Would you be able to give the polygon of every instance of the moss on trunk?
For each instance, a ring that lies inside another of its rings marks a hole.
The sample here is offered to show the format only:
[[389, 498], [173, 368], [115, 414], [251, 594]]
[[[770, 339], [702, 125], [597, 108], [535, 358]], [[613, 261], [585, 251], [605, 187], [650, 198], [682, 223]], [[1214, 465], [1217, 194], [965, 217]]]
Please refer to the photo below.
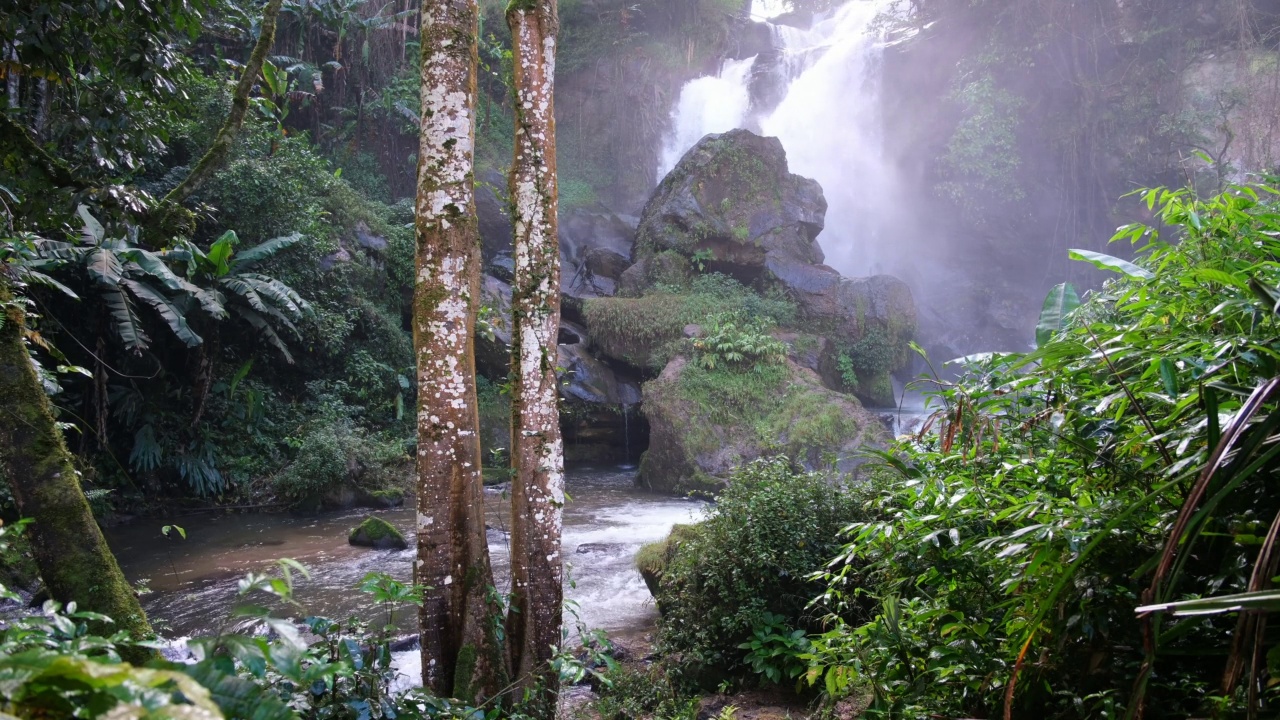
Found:
[[[142, 639], [154, 634], [133, 591], [118, 566], [96, 522], [80, 486], [77, 472], [23, 341], [24, 325], [23, 310], [14, 304], [11, 289], [0, 280], [0, 306], [6, 313], [0, 326], [0, 464], [7, 475], [21, 515], [34, 519], [31, 529], [33, 553], [41, 575], [51, 595], [61, 602], [75, 602], [80, 608], [108, 615], [119, 627]], [[128, 659], [141, 662], [152, 657], [150, 651], [126, 653]]]

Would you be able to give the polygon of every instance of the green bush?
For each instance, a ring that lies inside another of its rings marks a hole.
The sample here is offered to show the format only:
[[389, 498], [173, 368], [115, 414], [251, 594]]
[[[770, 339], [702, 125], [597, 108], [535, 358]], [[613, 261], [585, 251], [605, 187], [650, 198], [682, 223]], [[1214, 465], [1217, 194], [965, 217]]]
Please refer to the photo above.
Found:
[[393, 438], [383, 438], [341, 422], [322, 421], [300, 438], [291, 439], [291, 444], [297, 447], [296, 459], [274, 478], [272, 486], [278, 496], [295, 503], [315, 503], [326, 493], [350, 482], [369, 490], [382, 489], [402, 483], [409, 474], [409, 461], [403, 443]]
[[[881, 458], [896, 478], [873, 503], [880, 519], [853, 525], [831, 571], [825, 599], [833, 605], [871, 596], [880, 604], [870, 618], [861, 606], [834, 613], [830, 631], [812, 638], [809, 678], [837, 697], [858, 677], [871, 684], [873, 717], [917, 716], [1086, 718], [1099, 717], [1245, 717], [1249, 705], [1276, 700], [1277, 664], [1250, 663], [1247, 657], [1279, 656], [1274, 636], [1240, 631], [1248, 620], [1233, 610], [1249, 600], [1238, 598], [1180, 616], [1179, 601], [1236, 594], [1267, 586], [1273, 567], [1256, 567], [1269, 528], [1280, 527], [1280, 503], [1273, 486], [1280, 469], [1273, 434], [1279, 426], [1277, 301], [1280, 296], [1280, 190], [1241, 186], [1204, 202], [1185, 192], [1151, 191], [1144, 196], [1164, 226], [1173, 228], [1179, 243], [1167, 243], [1154, 229], [1129, 225], [1115, 237], [1145, 243], [1137, 263], [1081, 250], [1072, 255], [1120, 275], [1080, 305], [1066, 285], [1054, 289], [1041, 316], [1038, 351], [973, 359], [956, 383], [940, 383], [931, 431], [904, 442]], [[1223, 671], [1237, 657], [1241, 673], [1223, 692]], [[1137, 607], [1171, 604], [1168, 610], [1138, 614]]]
[[797, 472], [786, 459], [776, 458], [752, 462], [735, 473], [703, 522], [686, 530], [662, 572], [658, 599], [663, 609], [658, 646], [671, 657], [675, 671], [686, 679], [701, 683], [716, 678], [716, 674], [742, 668], [746, 653], [739, 645], [750, 640], [756, 628], [765, 626], [773, 614], [788, 618], [795, 627], [816, 630], [818, 617], [805, 608], [824, 586], [810, 577], [813, 571], [824, 566], [840, 547], [839, 531], [854, 520], [864, 518], [860, 491], [841, 487], [827, 474]]

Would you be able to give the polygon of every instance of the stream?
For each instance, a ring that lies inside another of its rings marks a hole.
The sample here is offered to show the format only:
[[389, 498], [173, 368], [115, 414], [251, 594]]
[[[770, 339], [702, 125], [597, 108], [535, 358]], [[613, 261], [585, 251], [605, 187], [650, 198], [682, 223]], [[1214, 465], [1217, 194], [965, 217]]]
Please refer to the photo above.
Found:
[[[237, 597], [237, 581], [248, 572], [267, 572], [278, 558], [293, 558], [310, 569], [311, 579], [298, 579], [295, 594], [304, 609], [297, 614], [345, 619], [353, 614], [374, 621], [374, 603], [355, 588], [368, 572], [385, 572], [406, 583], [412, 575], [414, 508], [408, 507], [378, 513], [404, 532], [411, 548], [405, 551], [379, 551], [349, 546], [346, 533], [370, 511], [356, 510], [313, 516], [260, 514], [193, 516], [173, 520], [184, 528], [188, 539], [161, 535], [162, 522], [156, 520], [110, 530], [107, 537], [129, 581], [146, 580], [152, 591], [143, 597], [144, 607], [162, 635], [177, 639], [235, 628], [230, 612], [243, 601]], [[567, 565], [565, 596], [576, 604], [576, 619], [567, 610], [565, 625], [625, 634], [650, 627], [657, 611], [632, 560], [642, 544], [663, 539], [674, 524], [698, 520], [704, 503], [646, 493], [634, 487], [634, 469], [577, 467], [567, 469], [567, 491], [571, 499], [564, 512], [563, 553]], [[490, 548], [498, 590], [507, 589], [509, 562], [506, 534], [509, 501], [500, 491], [486, 490]], [[416, 624], [416, 613], [409, 609], [397, 612], [397, 624], [406, 632]]]

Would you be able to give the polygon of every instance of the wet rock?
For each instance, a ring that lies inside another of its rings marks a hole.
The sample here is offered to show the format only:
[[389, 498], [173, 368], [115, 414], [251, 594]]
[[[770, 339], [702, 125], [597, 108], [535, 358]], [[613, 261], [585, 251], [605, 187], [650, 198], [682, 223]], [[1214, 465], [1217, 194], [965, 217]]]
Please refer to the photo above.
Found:
[[613, 249], [604, 247], [591, 249], [585, 256], [583, 266], [593, 277], [617, 280], [631, 264], [629, 257]]
[[354, 546], [365, 547], [377, 549], [387, 549], [404, 550], [408, 548], [408, 544], [404, 536], [394, 526], [382, 519], [374, 516], [369, 516], [356, 527], [349, 532], [348, 543]]
[[587, 554], [615, 552], [626, 547], [625, 545], [616, 543], [584, 543], [577, 546], [575, 554]]
[[[827, 204], [818, 182], [789, 172], [784, 149], [777, 138], [759, 136], [746, 130], [733, 130], [726, 133], [709, 135], [700, 140], [662, 181], [642, 212], [632, 255], [639, 262], [670, 252], [699, 259], [709, 269], [726, 272], [747, 283], [767, 274], [766, 261], [771, 258], [802, 263], [821, 263], [825, 257], [816, 239], [823, 228]], [[655, 282], [653, 268], [648, 269], [650, 283]]]
[[514, 231], [508, 209], [507, 180], [500, 172], [491, 169], [482, 173], [476, 185], [476, 207], [481, 241], [482, 255], [487, 261], [503, 253], [511, 254]]
[[508, 254], [502, 254], [495, 257], [486, 267], [487, 273], [507, 283], [511, 283], [514, 279], [515, 263], [513, 258]]
[[575, 267], [583, 263], [592, 250], [608, 250], [629, 261], [637, 223], [637, 218], [606, 212], [594, 212], [578, 208], [563, 214], [559, 217], [558, 235], [562, 257]]
[[386, 250], [389, 244], [386, 238], [373, 234], [371, 230], [365, 222], [359, 221], [354, 228], [354, 235], [356, 244], [363, 248], [380, 254]]

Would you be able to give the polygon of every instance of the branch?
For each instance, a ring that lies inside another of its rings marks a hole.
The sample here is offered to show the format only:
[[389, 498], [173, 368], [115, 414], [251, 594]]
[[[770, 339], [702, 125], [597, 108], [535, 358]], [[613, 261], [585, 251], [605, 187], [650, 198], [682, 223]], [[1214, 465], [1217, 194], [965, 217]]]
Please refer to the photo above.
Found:
[[269, 0], [263, 12], [260, 35], [248, 61], [244, 67], [232, 100], [231, 110], [212, 145], [189, 175], [162, 200], [162, 205], [180, 205], [186, 200], [217, 170], [224, 164], [232, 142], [242, 125], [248, 107], [249, 95], [261, 71], [264, 61], [274, 42], [277, 19], [283, 0]]

